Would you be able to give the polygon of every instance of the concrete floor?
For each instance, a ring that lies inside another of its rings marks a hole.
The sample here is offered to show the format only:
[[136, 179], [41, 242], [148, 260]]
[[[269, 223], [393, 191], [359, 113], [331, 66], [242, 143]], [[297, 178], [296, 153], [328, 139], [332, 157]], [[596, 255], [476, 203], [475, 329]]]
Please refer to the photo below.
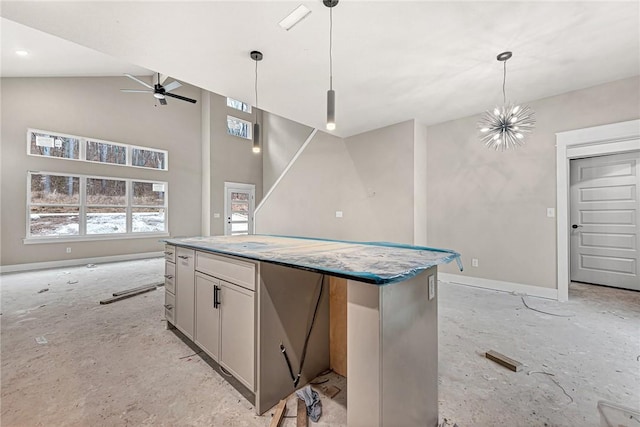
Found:
[[[164, 263], [163, 259], [146, 260], [1, 275], [1, 426], [269, 426], [272, 410], [261, 417], [255, 416], [252, 405], [173, 333], [164, 329], [162, 289], [108, 305], [97, 304], [113, 292], [161, 280]], [[526, 301], [532, 308], [572, 317], [551, 316], [525, 308], [520, 296], [443, 283], [439, 289], [440, 368], [439, 385], [440, 415], [445, 425], [474, 426], [600, 426], [597, 401], [605, 400], [631, 407], [640, 407], [640, 293], [572, 283], [568, 304], [528, 297]], [[333, 400], [323, 396], [323, 416], [317, 426], [345, 426], [346, 387], [344, 378], [331, 373], [325, 377], [342, 390]], [[490, 348], [524, 363], [522, 371], [512, 372], [483, 357]], [[288, 415], [295, 415], [295, 397], [289, 398]], [[283, 426], [295, 426], [295, 418], [286, 418]], [[36, 337], [44, 337], [48, 343], [37, 344]]]

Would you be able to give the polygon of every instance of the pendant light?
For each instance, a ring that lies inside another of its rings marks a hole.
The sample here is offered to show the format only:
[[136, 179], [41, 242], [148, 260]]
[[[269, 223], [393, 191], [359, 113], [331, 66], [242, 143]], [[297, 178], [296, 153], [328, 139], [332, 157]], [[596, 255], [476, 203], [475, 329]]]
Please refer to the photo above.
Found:
[[502, 151], [523, 145], [526, 134], [530, 133], [535, 127], [535, 115], [532, 109], [525, 105], [515, 105], [507, 102], [505, 89], [506, 79], [506, 61], [512, 57], [512, 52], [507, 51], [500, 53], [496, 59], [504, 64], [502, 92], [503, 92], [503, 107], [497, 107], [492, 111], [486, 111], [483, 115], [478, 123], [481, 136], [481, 140], [487, 147]]
[[333, 90], [332, 83], [333, 76], [332, 69], [332, 30], [333, 26], [332, 17], [332, 12], [333, 8], [337, 5], [339, 0], [323, 0], [324, 5], [329, 8], [330, 12], [330, 21], [329, 44], [330, 75], [330, 87], [327, 93], [327, 115], [326, 128], [329, 130], [334, 130], [336, 126], [335, 123], [335, 91]]
[[258, 62], [263, 59], [263, 54], [259, 51], [251, 51], [250, 56], [255, 62], [255, 98], [256, 116], [255, 121], [253, 127], [253, 153], [260, 153], [261, 149], [260, 142], [260, 129], [259, 120], [258, 120], [260, 112], [258, 108]]

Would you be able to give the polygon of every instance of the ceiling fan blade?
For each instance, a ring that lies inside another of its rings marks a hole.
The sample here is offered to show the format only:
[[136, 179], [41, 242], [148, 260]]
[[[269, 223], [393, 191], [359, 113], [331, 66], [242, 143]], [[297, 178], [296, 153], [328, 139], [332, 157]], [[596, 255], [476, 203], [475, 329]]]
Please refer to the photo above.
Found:
[[126, 89], [121, 89], [121, 92], [134, 93], [154, 93], [154, 91], [152, 90], [144, 90]]
[[164, 86], [165, 92], [168, 92], [178, 88], [182, 86], [180, 82], [176, 81], [174, 81]]
[[165, 91], [164, 95], [167, 96], [185, 101], [196, 104], [197, 101], [193, 99], [170, 93], [166, 93]]
[[139, 83], [150, 89], [154, 89], [152, 88], [154, 87], [145, 82], [130, 74], [125, 73], [125, 76], [129, 77], [130, 79], [134, 80]]
[[163, 105], [167, 105], [167, 102], [165, 98], [160, 98], [159, 101], [160, 104]]

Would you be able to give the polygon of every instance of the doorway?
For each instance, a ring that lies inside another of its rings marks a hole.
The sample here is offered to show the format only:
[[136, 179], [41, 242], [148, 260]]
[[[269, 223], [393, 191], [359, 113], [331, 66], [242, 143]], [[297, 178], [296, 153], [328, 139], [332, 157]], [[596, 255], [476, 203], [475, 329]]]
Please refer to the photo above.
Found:
[[569, 215], [569, 184], [570, 160], [575, 159], [636, 151], [640, 151], [640, 120], [629, 121], [557, 133], [556, 138], [556, 155], [557, 199], [556, 203], [557, 213], [557, 297], [559, 301], [567, 301], [570, 276], [570, 230], [572, 230]]
[[253, 234], [253, 228], [255, 204], [255, 185], [239, 183], [225, 182], [225, 235], [242, 235]]
[[570, 160], [570, 280], [574, 281], [634, 290], [640, 290], [640, 275], [638, 274], [640, 237], [637, 215], [640, 211], [640, 151]]

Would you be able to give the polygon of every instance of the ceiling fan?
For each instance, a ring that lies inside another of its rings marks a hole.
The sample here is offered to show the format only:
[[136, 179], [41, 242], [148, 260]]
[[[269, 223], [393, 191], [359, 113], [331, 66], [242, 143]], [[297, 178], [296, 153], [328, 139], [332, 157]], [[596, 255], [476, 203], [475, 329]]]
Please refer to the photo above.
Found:
[[147, 90], [125, 89], [121, 89], [122, 92], [137, 93], [151, 93], [158, 100], [161, 105], [167, 105], [166, 97], [170, 97], [196, 104], [197, 101], [193, 99], [175, 94], [169, 92], [182, 86], [180, 82], [174, 80], [174, 81], [164, 86], [160, 82], [160, 73], [157, 73], [157, 82], [154, 87], [132, 75], [124, 73], [126, 76], [148, 88]]

